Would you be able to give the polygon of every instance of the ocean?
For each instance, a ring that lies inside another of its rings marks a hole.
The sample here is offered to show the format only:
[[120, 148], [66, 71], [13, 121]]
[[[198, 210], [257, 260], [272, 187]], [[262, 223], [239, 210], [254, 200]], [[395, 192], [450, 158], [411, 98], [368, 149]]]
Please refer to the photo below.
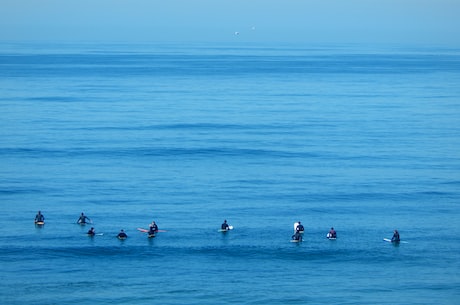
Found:
[[[447, 46], [246, 44], [70, 44], [2, 43], [0, 50], [0, 200], [3, 204], [0, 232], [0, 298], [2, 304], [356, 304], [460, 304], [460, 208], [460, 49]], [[303, 243], [290, 243], [293, 224], [300, 220], [305, 227]], [[136, 228], [146, 228], [154, 220], [162, 231], [152, 240]], [[404, 242], [398, 245], [382, 241], [398, 229]], [[75, 223], [82, 211], [94, 222], [83, 227]], [[46, 224], [37, 228], [33, 221], [38, 210], [44, 213]], [[225, 218], [234, 229], [226, 233], [217, 232]], [[332, 226], [339, 236], [334, 242], [325, 238]], [[124, 228], [129, 238], [121, 242], [115, 237]], [[85, 234], [91, 226], [101, 235], [90, 238]]]

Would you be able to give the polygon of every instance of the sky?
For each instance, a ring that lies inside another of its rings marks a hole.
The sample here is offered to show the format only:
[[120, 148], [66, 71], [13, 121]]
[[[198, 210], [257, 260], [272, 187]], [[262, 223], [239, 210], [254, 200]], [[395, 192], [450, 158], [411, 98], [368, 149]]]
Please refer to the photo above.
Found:
[[0, 0], [0, 42], [96, 42], [119, 43], [190, 42], [227, 42], [232, 41], [281, 43], [285, 42], [312, 43], [404, 43], [460, 45], [460, 0]]

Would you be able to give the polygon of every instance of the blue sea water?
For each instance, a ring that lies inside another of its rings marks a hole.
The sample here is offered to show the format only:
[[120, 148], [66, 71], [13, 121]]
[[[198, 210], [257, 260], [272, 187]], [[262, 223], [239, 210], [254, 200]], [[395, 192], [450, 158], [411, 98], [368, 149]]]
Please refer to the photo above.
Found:
[[[0, 231], [0, 296], [2, 304], [310, 304], [460, 304], [460, 247], [460, 49], [435, 46], [285, 45], [184, 45], [2, 44], [0, 50], [0, 200], [3, 204]], [[99, 236], [86, 237], [87, 227], [74, 224], [82, 211], [91, 218]], [[294, 222], [301, 220], [306, 230], [303, 244], [290, 243]], [[163, 231], [151, 240], [135, 228], [147, 226], [154, 219]], [[398, 229], [405, 243], [398, 246], [382, 241], [392, 236], [393, 229]], [[46, 217], [45, 227], [35, 227], [32, 220], [39, 209]], [[235, 229], [225, 234], [216, 232], [225, 218]], [[330, 241], [324, 237], [332, 225], [338, 232], [338, 240]], [[122, 242], [114, 237], [123, 228], [130, 238]]]

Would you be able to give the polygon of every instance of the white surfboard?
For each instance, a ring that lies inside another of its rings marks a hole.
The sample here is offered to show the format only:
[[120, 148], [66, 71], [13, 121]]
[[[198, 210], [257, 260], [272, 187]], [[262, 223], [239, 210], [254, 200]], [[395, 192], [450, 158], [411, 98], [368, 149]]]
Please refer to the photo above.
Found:
[[218, 232], [226, 232], [230, 230], [233, 230], [234, 227], [233, 226], [229, 226], [228, 229], [219, 229]]
[[302, 240], [297, 240], [292, 239], [289, 241], [295, 243], [302, 242]]
[[[384, 241], [388, 242], [393, 243], [392, 240], [387, 238], [383, 238]], [[409, 242], [405, 241], [401, 241], [400, 239], [399, 243], [403, 243], [406, 244]], [[396, 241], [395, 243], [397, 243]]]
[[336, 240], [336, 238], [333, 238], [331, 233], [327, 233], [326, 237], [330, 240]]

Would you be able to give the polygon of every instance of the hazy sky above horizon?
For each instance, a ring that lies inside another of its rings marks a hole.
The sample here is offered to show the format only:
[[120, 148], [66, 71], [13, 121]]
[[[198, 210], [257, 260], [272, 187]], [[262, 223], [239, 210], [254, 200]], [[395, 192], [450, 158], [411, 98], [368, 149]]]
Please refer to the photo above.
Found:
[[258, 42], [343, 43], [411, 43], [460, 45], [460, 0], [280, 0], [38, 0], [0, 0], [0, 42], [26, 42], [30, 41], [51, 42], [128, 42], [143, 43], [166, 42], [227, 42], [236, 40], [244, 42]]

